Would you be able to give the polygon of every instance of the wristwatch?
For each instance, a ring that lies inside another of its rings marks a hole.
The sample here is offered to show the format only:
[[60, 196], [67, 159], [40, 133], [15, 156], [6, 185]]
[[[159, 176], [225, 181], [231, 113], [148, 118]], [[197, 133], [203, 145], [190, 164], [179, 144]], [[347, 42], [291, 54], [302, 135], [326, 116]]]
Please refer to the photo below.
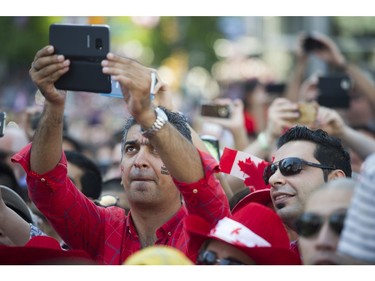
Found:
[[142, 132], [142, 135], [147, 138], [149, 138], [151, 137], [157, 132], [168, 122], [168, 118], [166, 114], [161, 108], [157, 107], [156, 106], [155, 111], [157, 117], [155, 121], [152, 126], [148, 129]]

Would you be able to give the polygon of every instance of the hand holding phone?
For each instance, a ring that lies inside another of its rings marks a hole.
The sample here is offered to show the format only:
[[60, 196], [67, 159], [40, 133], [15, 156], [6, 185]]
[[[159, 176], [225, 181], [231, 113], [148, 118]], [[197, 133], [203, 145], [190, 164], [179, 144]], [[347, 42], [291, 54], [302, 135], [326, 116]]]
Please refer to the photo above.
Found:
[[311, 52], [321, 50], [326, 48], [324, 44], [313, 36], [312, 34], [308, 34], [305, 38], [303, 42], [303, 47], [304, 51], [308, 53]]
[[298, 104], [298, 110], [300, 115], [298, 119], [295, 122], [295, 123], [303, 125], [311, 125], [315, 122], [317, 115], [317, 113], [318, 109], [316, 104], [312, 103], [311, 103], [302, 102]]
[[202, 104], [201, 105], [201, 116], [213, 117], [220, 118], [230, 118], [231, 114], [230, 105], [226, 104], [225, 104], [206, 103]]

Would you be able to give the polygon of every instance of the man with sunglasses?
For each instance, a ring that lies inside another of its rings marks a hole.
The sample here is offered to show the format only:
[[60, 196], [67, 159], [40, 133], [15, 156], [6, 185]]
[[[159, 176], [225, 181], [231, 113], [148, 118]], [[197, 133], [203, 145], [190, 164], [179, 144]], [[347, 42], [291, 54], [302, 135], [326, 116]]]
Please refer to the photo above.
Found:
[[311, 194], [308, 199], [303, 214], [297, 219], [296, 226], [299, 237], [299, 241], [298, 246], [302, 256], [303, 263], [308, 265], [339, 264], [339, 258], [336, 252], [341, 232], [343, 228], [347, 210], [350, 204], [353, 195], [355, 183], [354, 179], [344, 178], [338, 178], [323, 185]]
[[[297, 219], [303, 212], [305, 205], [307, 199], [312, 192], [325, 182], [340, 177], [351, 177], [351, 172], [350, 157], [348, 153], [342, 146], [340, 139], [330, 136], [324, 131], [320, 129], [314, 131], [304, 126], [295, 126], [284, 133], [279, 139], [277, 145], [277, 149], [273, 156], [273, 161], [268, 165], [264, 171], [264, 182], [271, 185], [271, 197], [276, 211], [286, 225], [291, 229], [296, 230], [295, 225]], [[291, 247], [297, 250], [296, 245], [296, 241], [293, 241]]]

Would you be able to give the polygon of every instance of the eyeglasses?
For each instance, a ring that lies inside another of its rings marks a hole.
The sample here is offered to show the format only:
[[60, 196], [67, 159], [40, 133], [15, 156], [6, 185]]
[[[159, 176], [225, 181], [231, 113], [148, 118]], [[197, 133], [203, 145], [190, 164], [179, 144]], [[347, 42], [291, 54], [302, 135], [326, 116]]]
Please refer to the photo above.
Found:
[[217, 259], [217, 255], [216, 253], [212, 251], [204, 250], [199, 253], [198, 260], [198, 264], [203, 265], [245, 265], [245, 264], [235, 259], [231, 258]]
[[304, 166], [310, 166], [319, 168], [324, 169], [334, 170], [336, 168], [323, 165], [316, 163], [309, 162], [299, 158], [293, 157], [288, 157], [290, 158], [285, 158], [277, 162], [269, 164], [264, 170], [263, 177], [263, 179], [266, 185], [270, 184], [269, 183], [269, 178], [276, 172], [278, 168], [283, 176], [290, 176], [295, 175], [301, 172], [302, 171]]
[[[304, 213], [297, 219], [296, 224], [296, 229], [298, 234], [303, 237], [307, 238], [311, 237], [320, 231], [321, 227], [325, 222], [327, 218], [326, 218], [314, 213]], [[340, 212], [336, 212], [330, 215], [328, 218], [330, 228], [339, 236], [343, 228], [346, 215], [346, 211], [342, 211]]]

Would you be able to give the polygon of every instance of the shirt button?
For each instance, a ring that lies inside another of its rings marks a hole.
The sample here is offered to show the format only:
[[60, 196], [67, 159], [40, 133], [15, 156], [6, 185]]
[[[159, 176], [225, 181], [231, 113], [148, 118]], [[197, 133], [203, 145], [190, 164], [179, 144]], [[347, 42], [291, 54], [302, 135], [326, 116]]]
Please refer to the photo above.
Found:
[[170, 232], [167, 233], [169, 237], [170, 236], [173, 234]]
[[45, 182], [46, 181], [45, 178], [41, 178], [41, 182]]
[[193, 193], [196, 194], [198, 193], [198, 190], [197, 189], [193, 189]]

